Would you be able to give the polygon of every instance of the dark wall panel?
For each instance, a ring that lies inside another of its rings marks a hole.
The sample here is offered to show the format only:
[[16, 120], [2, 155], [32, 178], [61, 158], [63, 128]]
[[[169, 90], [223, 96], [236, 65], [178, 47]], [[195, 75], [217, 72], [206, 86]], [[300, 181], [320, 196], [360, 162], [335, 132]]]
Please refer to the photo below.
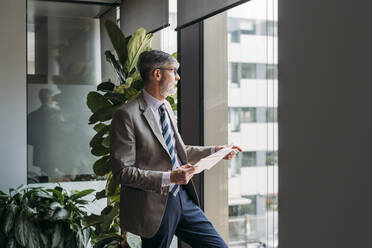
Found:
[[168, 18], [169, 11], [168, 0], [123, 0], [121, 7], [120, 22], [121, 28], [126, 36], [130, 35], [139, 28], [142, 27], [146, 29], [149, 32], [165, 27], [169, 23]]
[[178, 0], [177, 5], [178, 12], [177, 15], [177, 19], [178, 27], [181, 27], [197, 21], [200, 21], [206, 17], [212, 16], [225, 10], [243, 3], [249, 0], [226, 0], [222, 1], [210, 0]]
[[371, 205], [372, 172], [371, 161], [372, 119], [371, 111], [372, 101], [371, 67], [372, 49], [372, 32], [368, 31], [372, 22], [371, 8], [372, 3], [367, 1], [330, 1], [284, 0], [279, 2], [279, 190], [279, 247], [285, 248], [372, 247], [371, 222], [372, 218]]

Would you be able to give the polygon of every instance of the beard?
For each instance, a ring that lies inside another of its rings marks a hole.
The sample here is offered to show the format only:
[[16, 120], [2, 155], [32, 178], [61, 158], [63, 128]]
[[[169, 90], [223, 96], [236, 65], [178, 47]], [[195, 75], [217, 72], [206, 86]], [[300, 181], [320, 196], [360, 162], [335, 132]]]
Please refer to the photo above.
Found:
[[167, 98], [166, 97], [173, 95], [177, 93], [176, 83], [169, 83], [163, 82], [160, 86], [160, 93], [163, 97]]

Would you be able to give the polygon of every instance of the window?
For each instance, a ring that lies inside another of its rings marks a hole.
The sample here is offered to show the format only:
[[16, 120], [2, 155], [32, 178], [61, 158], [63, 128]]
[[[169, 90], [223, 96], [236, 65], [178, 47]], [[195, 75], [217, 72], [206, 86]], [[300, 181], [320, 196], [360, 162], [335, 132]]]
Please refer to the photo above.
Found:
[[278, 162], [278, 152], [276, 151], [269, 151], [267, 152], [266, 153], [266, 165], [276, 165]]
[[240, 34], [241, 34], [240, 30], [234, 30], [236, 31], [232, 31], [231, 34], [231, 42], [234, 43], [239, 43], [240, 41]]
[[241, 66], [241, 78], [244, 79], [255, 79], [256, 77], [256, 64], [248, 63], [242, 63]]
[[243, 63], [231, 62], [229, 68], [230, 66], [230, 72], [229, 77], [234, 86], [240, 87], [241, 79], [257, 79], [261, 80], [270, 79], [277, 79], [278, 76], [277, 65], [272, 64], [254, 63]]
[[239, 64], [237, 63], [230, 63], [231, 69], [231, 82], [234, 83], [239, 84], [240, 80], [240, 75], [239, 70], [240, 72]]
[[266, 74], [265, 78], [270, 79], [276, 79], [278, 78], [278, 74], [277, 65], [269, 64], [267, 64], [266, 67]]
[[269, 122], [273, 123], [278, 122], [278, 113], [277, 108], [267, 108], [266, 111], [266, 121]]
[[243, 167], [256, 166], [257, 164], [257, 153], [252, 151], [249, 152], [245, 151], [246, 152], [241, 152], [243, 153], [239, 156], [242, 156], [242, 160], [241, 165]]
[[[63, 3], [54, 3], [29, 1], [28, 14], [33, 17], [27, 19], [28, 39], [27, 98], [27, 175], [28, 183], [82, 181], [97, 180], [91, 167], [97, 158], [90, 153], [89, 143], [95, 132], [87, 123], [91, 113], [86, 104], [86, 98], [89, 91], [96, 90], [97, 84], [101, 82], [101, 71], [100, 20], [95, 16], [80, 16], [82, 9], [89, 13], [99, 11], [104, 7], [94, 5]], [[71, 7], [77, 11], [71, 12]]]
[[[277, 19], [276, 12], [277, 0], [260, 1], [252, 0], [217, 16], [205, 21], [204, 27], [205, 51], [204, 63], [209, 70], [204, 73], [205, 79], [204, 84], [205, 100], [204, 110], [205, 118], [204, 123], [205, 141], [207, 145], [219, 143], [227, 136], [222, 142], [239, 145], [244, 150], [236, 158], [228, 162], [228, 170], [222, 165], [205, 172], [205, 181], [206, 213], [213, 217], [220, 230], [224, 230], [229, 240], [228, 247], [266, 247], [277, 248], [278, 219], [277, 158], [278, 145], [277, 140], [277, 74], [277, 53], [276, 49], [277, 35]], [[228, 47], [227, 56], [223, 56], [227, 52], [217, 49]], [[225, 123], [228, 131], [227, 135], [223, 132]], [[220, 34], [226, 27], [225, 37]], [[228, 193], [228, 203], [223, 199]], [[226, 82], [221, 81], [226, 76]], [[229, 216], [224, 216], [225, 210]], [[227, 23], [225, 28], [223, 22]], [[228, 178], [226, 183], [226, 173]]]

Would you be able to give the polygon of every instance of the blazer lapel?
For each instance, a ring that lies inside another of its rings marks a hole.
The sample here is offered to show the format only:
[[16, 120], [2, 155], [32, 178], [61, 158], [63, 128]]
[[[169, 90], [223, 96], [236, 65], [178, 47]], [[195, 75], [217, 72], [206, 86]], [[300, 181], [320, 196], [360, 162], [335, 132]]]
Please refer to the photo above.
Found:
[[164, 138], [152, 112], [151, 108], [148, 106], [143, 97], [143, 94], [142, 91], [138, 98], [141, 110], [143, 110], [143, 114], [149, 125], [151, 129], [155, 136], [158, 140], [162, 146], [168, 154], [170, 157], [169, 152], [167, 146], [166, 146]]

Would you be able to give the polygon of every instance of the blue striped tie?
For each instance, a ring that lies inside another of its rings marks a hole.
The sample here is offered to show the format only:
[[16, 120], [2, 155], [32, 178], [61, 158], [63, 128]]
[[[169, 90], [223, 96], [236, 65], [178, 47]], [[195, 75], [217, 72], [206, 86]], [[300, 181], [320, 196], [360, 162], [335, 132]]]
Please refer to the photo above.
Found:
[[[167, 147], [172, 161], [172, 170], [177, 168], [176, 163], [176, 158], [172, 139], [170, 131], [170, 127], [169, 123], [167, 119], [167, 116], [165, 108], [165, 104], [163, 103], [159, 108], [160, 113], [160, 117], [162, 129], [162, 133]], [[170, 189], [170, 193], [176, 196], [180, 188], [179, 185], [173, 184], [171, 184]]]

